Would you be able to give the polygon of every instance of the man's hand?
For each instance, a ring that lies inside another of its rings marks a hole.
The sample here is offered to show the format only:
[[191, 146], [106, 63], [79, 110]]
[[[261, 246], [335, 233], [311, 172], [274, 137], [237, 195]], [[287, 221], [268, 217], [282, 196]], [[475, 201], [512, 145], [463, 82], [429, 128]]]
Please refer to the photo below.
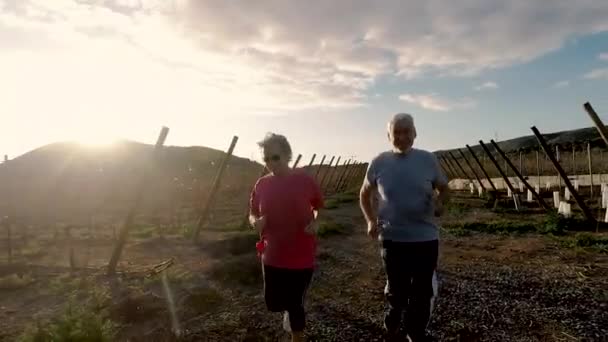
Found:
[[380, 230], [376, 221], [368, 221], [367, 223], [368, 227], [367, 228], [367, 235], [374, 239], [377, 239], [379, 234]]
[[442, 202], [440, 201], [436, 201], [435, 204], [434, 216], [439, 217], [443, 215], [445, 211], [445, 208]]
[[253, 219], [252, 223], [252, 227], [261, 234], [266, 224], [266, 217], [264, 216], [261, 217]]

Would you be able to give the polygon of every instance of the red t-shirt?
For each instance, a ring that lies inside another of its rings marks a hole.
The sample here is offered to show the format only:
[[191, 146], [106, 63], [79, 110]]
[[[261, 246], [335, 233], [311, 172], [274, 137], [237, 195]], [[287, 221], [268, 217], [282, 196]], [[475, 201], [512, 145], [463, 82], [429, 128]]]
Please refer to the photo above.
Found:
[[262, 260], [264, 264], [275, 267], [294, 269], [314, 268], [316, 249], [316, 238], [314, 234], [309, 234], [304, 230], [311, 222], [313, 218], [313, 209], [319, 209], [323, 204], [321, 190], [314, 178], [303, 171], [296, 170], [282, 176], [270, 175], [264, 176], [257, 181], [251, 194], [250, 203], [251, 212], [255, 215], [266, 217], [266, 224], [260, 236], [265, 245], [262, 255]]

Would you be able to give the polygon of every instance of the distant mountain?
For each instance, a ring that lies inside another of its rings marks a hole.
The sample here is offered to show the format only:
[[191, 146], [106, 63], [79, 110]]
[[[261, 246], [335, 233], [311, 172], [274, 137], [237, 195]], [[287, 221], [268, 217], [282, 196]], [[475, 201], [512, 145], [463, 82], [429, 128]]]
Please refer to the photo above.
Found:
[[[165, 146], [157, 159], [150, 163], [154, 146], [130, 141], [120, 141], [109, 147], [88, 147], [72, 142], [60, 142], [41, 147], [0, 165], [0, 216], [13, 212], [19, 215], [49, 217], [86, 216], [93, 212], [125, 212], [132, 201], [134, 190], [144, 172], [148, 172], [150, 177], [146, 186], [145, 207], [152, 211], [156, 208], [199, 201], [204, 197], [226, 152], [204, 147], [195, 146], [189, 147]], [[232, 156], [226, 170], [221, 189], [224, 195], [237, 191], [248, 191], [262, 168], [260, 164], [247, 159]]]

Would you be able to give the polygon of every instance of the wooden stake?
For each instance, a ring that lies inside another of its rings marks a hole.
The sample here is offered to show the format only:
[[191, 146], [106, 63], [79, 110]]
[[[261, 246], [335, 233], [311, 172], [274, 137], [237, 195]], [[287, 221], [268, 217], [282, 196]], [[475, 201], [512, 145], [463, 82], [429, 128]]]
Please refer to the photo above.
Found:
[[319, 174], [324, 162], [326, 158], [326, 155], [323, 155], [322, 159], [317, 169], [315, 176], [315, 180], [319, 181], [318, 180]]
[[466, 173], [464, 169], [455, 157], [451, 152], [452, 151], [448, 151], [449, 156], [450, 156], [459, 169], [462, 173], [466, 179], [471, 180], [473, 179]]
[[316, 154], [313, 154], [313, 155], [308, 165], [309, 169], [311, 167], [314, 162], [315, 158], [316, 158]]
[[516, 194], [516, 192], [512, 185], [509, 181], [507, 176], [504, 172], [500, 167], [498, 163], [492, 155], [491, 153], [481, 139], [479, 142], [480, 145], [483, 149], [488, 157], [495, 166], [497, 170], [502, 177], [507, 187], [511, 192], [512, 194]]
[[[114, 248], [108, 267], [107, 273], [111, 275], [115, 273], [116, 267], [127, 239], [129, 231], [132, 227], [135, 215], [141, 204], [144, 192], [148, 182], [148, 170], [145, 170], [136, 189], [135, 201], [127, 215], [118, 240]], [[163, 127], [160, 133], [151, 156], [151, 161], [156, 159], [158, 156], [164, 143], [169, 131], [169, 127]]]
[[340, 188], [344, 179], [349, 171], [351, 166], [353, 162], [350, 158], [347, 163], [346, 162], [345, 167], [343, 171], [339, 177], [338, 177], [335, 188], [334, 189], [334, 193], [338, 193], [340, 190]]
[[544, 209], [548, 211], [550, 208], [543, 199], [535, 190], [525, 179], [523, 176], [512, 163], [504, 152], [500, 149], [498, 145], [494, 140], [490, 140], [491, 144], [493, 145], [495, 149], [502, 157], [508, 165], [520, 180], [527, 188], [533, 195]]
[[7, 258], [8, 264], [12, 264], [12, 225], [8, 216], [7, 215], [4, 219], [4, 224], [7, 230]]
[[303, 155], [299, 154], [296, 159], [292, 167], [292, 169], [295, 169], [298, 165], [302, 157], [302, 156]]
[[488, 181], [490, 185], [494, 192], [498, 192], [497, 188], [496, 188], [491, 179], [485, 168], [483, 166], [479, 160], [471, 147], [467, 144], [466, 147], [469, 151], [473, 158], [480, 168], [482, 172]]
[[594, 123], [600, 135], [608, 147], [608, 131], [599, 117], [589, 102], [584, 103], [584, 108]]
[[340, 161], [341, 157], [339, 156], [337, 160], [334, 168], [329, 170], [328, 180], [326, 185], [324, 189], [323, 189], [325, 193], [327, 193], [331, 187], [334, 176], [338, 171], [338, 169], [340, 165]]
[[[328, 165], [321, 181], [319, 184], [320, 188], [323, 189], [324, 189], [324, 184], [326, 180], [328, 175], [331, 171], [333, 169], [331, 169], [335, 156], [332, 156]], [[340, 158], [338, 158], [336, 165], [338, 164]]]
[[593, 177], [592, 159], [591, 150], [591, 146], [590, 142], [587, 142], [587, 149], [588, 161], [590, 180], [590, 195], [591, 201], [593, 198], [593, 184], [594, 186]]
[[540, 151], [536, 150], [536, 157], [537, 175], [537, 184], [539, 188], [539, 192], [540, 191], [541, 185], [541, 178], [540, 163], [539, 152]]
[[193, 236], [193, 241], [197, 242], [199, 237], [200, 231], [206, 221], [212, 207], [217, 192], [221, 183], [222, 177], [228, 163], [231, 157], [239, 137], [234, 136], [232, 140], [229, 148], [221, 163], [216, 175], [208, 196], [207, 200], [204, 205], [201, 209], [196, 227]]
[[564, 181], [566, 186], [583, 212], [585, 216], [589, 222], [595, 224], [596, 221], [593, 215], [571, 183], [568, 178], [566, 173], [556, 159], [550, 152], [550, 148], [546, 143], [544, 139], [538, 130], [535, 126], [531, 127], [533, 132], [537, 138], [543, 149], [548, 156], [552, 162], [555, 168], [561, 177]]
[[475, 170], [470, 163], [461, 149], [458, 149], [458, 151], [474, 175], [479, 184], [479, 185], [483, 190], [485, 192], [487, 191], [480, 178]]

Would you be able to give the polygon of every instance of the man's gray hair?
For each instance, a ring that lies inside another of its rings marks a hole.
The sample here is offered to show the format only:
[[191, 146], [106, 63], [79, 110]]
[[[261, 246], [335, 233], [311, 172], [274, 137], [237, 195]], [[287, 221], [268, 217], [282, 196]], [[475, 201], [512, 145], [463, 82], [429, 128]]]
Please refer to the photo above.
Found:
[[407, 123], [410, 127], [415, 127], [414, 122], [413, 116], [411, 114], [407, 113], [396, 113], [388, 123], [387, 128], [388, 132], [391, 133], [393, 128], [396, 123], [401, 122]]
[[257, 143], [260, 148], [264, 149], [268, 146], [272, 145], [276, 145], [280, 148], [282, 153], [287, 157], [287, 161], [291, 161], [292, 157], [292, 150], [287, 138], [283, 135], [272, 133], [267, 133], [263, 140], [262, 140]]

